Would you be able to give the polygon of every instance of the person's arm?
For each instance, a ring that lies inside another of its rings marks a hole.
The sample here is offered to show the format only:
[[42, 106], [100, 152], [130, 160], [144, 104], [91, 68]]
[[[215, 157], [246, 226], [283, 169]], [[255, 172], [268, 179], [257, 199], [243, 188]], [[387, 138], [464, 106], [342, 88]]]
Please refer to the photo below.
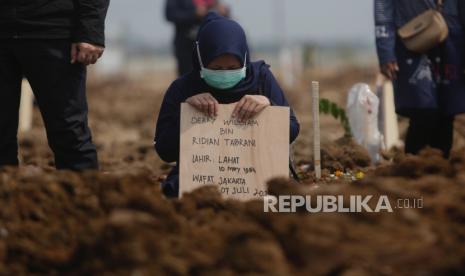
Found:
[[[167, 20], [175, 24], [191, 24], [195, 23], [199, 20], [199, 16], [201, 12], [196, 9], [194, 5], [190, 7], [181, 7], [178, 0], [167, 0], [165, 10], [165, 15]], [[205, 8], [205, 15], [207, 11]]]
[[167, 162], [174, 162], [178, 161], [179, 157], [180, 129], [180, 111], [182, 99], [181, 98], [181, 93], [175, 81], [170, 87], [165, 95], [159, 114], [156, 129], [155, 137], [154, 141], [155, 143], [154, 147], [161, 159]]
[[396, 71], [398, 71], [397, 60], [395, 52], [396, 40], [395, 11], [395, 0], [375, 0], [374, 3], [375, 9], [374, 13], [375, 17], [375, 24], [376, 42], [378, 58], [382, 73], [391, 79], [395, 78]]
[[[270, 70], [266, 75], [265, 87], [264, 92], [265, 90], [265, 95], [270, 101], [272, 106], [282, 106], [289, 107], [289, 104], [287, 100], [283, 91], [279, 85], [277, 81]], [[290, 110], [290, 142], [292, 143], [297, 137], [300, 131], [300, 125], [298, 121], [292, 108]]]
[[105, 47], [105, 20], [109, 6], [110, 0], [75, 0], [76, 6], [76, 24], [72, 39], [76, 43], [87, 43], [98, 46]]
[[70, 60], [73, 65], [78, 62], [86, 65], [95, 64], [97, 61], [103, 54], [105, 47], [105, 20], [109, 4], [109, 0], [75, 0], [75, 16], [76, 24], [73, 31], [72, 36], [71, 55]]

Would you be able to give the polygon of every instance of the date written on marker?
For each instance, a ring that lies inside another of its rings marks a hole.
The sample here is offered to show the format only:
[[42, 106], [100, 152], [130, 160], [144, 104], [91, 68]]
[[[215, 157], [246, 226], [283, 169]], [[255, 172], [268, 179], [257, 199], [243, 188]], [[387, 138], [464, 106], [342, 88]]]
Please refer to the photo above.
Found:
[[[239, 164], [240, 162], [240, 157], [226, 156], [218, 156], [217, 161], [218, 164]], [[214, 159], [209, 155], [193, 155], [192, 158], [192, 163], [210, 163], [214, 162]]]

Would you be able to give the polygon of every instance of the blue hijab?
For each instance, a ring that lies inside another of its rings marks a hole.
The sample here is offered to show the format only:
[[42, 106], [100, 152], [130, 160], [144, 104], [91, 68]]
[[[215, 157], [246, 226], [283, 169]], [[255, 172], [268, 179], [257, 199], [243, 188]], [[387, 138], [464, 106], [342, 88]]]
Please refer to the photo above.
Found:
[[226, 54], [230, 54], [236, 56], [243, 67], [246, 62], [247, 73], [246, 78], [239, 83], [234, 87], [228, 90], [218, 90], [212, 87], [208, 86], [200, 76], [201, 67], [198, 58], [196, 46], [194, 46], [192, 57], [193, 69], [189, 77], [194, 87], [202, 91], [209, 90], [217, 93], [240, 94], [259, 90], [260, 83], [269, 67], [262, 61], [251, 63], [249, 50], [245, 33], [242, 27], [236, 22], [230, 19], [221, 16], [211, 11], [204, 20], [199, 30], [197, 41], [199, 45], [200, 53], [204, 66], [208, 66], [209, 63], [219, 56]]

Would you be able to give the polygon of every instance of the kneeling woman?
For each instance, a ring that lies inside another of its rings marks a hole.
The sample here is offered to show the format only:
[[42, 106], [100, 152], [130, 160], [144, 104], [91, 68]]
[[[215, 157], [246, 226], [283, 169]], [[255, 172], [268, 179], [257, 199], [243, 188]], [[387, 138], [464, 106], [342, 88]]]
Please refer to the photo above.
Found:
[[[158, 119], [155, 138], [155, 148], [161, 158], [167, 162], [179, 162], [180, 122], [180, 109], [181, 103], [186, 102], [209, 116], [217, 116], [218, 104], [226, 104], [237, 103], [232, 117], [241, 120], [246, 120], [253, 117], [270, 105], [279, 106], [288, 106], [288, 102], [270, 70], [268, 65], [264, 61], [250, 62], [249, 51], [244, 31], [238, 23], [220, 16], [211, 12], [205, 19], [199, 31], [193, 57], [193, 71], [179, 78], [173, 82], [165, 95]], [[178, 166], [176, 166], [162, 185], [163, 192], [170, 197], [177, 197], [179, 192], [179, 175]], [[290, 124], [290, 142], [294, 141], [299, 133], [299, 124], [291, 109]]]

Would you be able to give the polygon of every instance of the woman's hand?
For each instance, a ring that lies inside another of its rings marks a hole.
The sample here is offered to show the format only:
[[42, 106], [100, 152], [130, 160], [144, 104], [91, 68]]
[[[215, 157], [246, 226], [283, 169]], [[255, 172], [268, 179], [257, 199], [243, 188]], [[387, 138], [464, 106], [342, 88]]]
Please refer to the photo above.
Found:
[[397, 73], [399, 70], [399, 68], [397, 62], [390, 62], [381, 66], [381, 70], [382, 74], [388, 78], [390, 80], [395, 80], [397, 77]]
[[218, 115], [218, 108], [219, 104], [217, 100], [209, 93], [203, 93], [191, 97], [186, 100], [186, 102], [192, 106], [206, 115], [206, 116], [215, 117]]
[[263, 110], [267, 107], [271, 105], [270, 101], [267, 97], [259, 95], [246, 95], [237, 103], [232, 115], [233, 118], [237, 118], [241, 121], [245, 121], [252, 118]]

